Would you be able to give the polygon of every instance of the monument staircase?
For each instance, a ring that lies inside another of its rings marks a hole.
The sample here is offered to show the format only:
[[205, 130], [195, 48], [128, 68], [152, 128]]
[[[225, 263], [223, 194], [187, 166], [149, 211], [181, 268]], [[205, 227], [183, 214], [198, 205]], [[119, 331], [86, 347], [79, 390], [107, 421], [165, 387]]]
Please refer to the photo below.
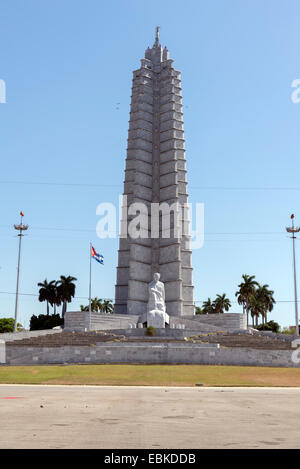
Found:
[[[132, 334], [126, 336], [119, 331], [102, 331], [78, 332], [63, 332], [59, 334], [51, 334], [35, 337], [30, 337], [17, 340], [10, 340], [6, 342], [6, 346], [31, 347], [46, 347], [48, 348], [66, 346], [92, 346], [98, 343], [109, 343], [118, 342], [122, 343], [145, 342], [159, 342], [164, 343], [173, 342], [178, 342], [196, 344], [218, 344], [222, 347], [234, 347], [254, 349], [273, 350], [291, 350], [291, 343], [293, 336], [284, 337], [275, 335], [253, 334], [222, 332], [199, 333], [189, 337], [183, 337], [184, 330], [177, 332], [182, 332], [181, 336], [157, 336], [151, 337], [146, 335], [146, 329], [137, 330], [132, 330]], [[131, 335], [135, 332], [140, 335]]]

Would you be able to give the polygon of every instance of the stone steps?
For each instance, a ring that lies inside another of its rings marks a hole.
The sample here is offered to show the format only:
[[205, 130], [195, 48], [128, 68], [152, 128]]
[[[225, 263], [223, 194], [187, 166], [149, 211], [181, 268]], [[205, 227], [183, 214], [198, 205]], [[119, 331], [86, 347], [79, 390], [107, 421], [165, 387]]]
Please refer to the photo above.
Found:
[[[185, 336], [191, 338], [187, 341], [197, 343], [218, 344], [222, 347], [273, 350], [291, 350], [291, 341], [289, 341], [268, 336], [245, 334], [213, 332], [207, 333], [197, 333], [197, 331], [192, 335], [190, 331], [171, 329], [164, 329], [155, 331], [158, 335], [154, 337], [145, 336], [145, 329], [132, 329], [126, 331], [118, 330], [114, 331], [92, 332], [63, 332], [59, 334], [50, 334], [38, 337], [34, 337], [18, 340], [6, 342], [6, 346], [31, 347], [45, 347], [50, 349], [54, 347], [68, 346], [72, 347], [85, 345], [90, 346], [103, 343], [119, 343], [124, 346], [128, 343], [139, 342], [171, 343], [178, 342], [185, 342]], [[127, 332], [126, 336], [121, 332]]]
[[15, 333], [0, 333], [0, 340], [7, 342], [14, 340], [22, 340], [27, 338], [38, 337], [46, 335], [59, 334], [62, 332], [62, 329], [50, 329], [48, 330], [24, 331], [23, 331]]
[[6, 345], [21, 346], [49, 347], [56, 347], [70, 345], [70, 346], [83, 345], [92, 345], [98, 342], [105, 342], [117, 340], [122, 340], [123, 336], [105, 332], [101, 333], [93, 332], [65, 332], [65, 331], [58, 335], [46, 335], [39, 337], [28, 338], [20, 340], [7, 342]]

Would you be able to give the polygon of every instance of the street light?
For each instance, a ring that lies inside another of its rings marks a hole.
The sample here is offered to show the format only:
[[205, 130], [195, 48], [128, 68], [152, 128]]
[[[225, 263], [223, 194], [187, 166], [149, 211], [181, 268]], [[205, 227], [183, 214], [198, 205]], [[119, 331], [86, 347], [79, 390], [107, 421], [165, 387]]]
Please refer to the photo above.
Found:
[[299, 336], [299, 330], [298, 311], [297, 290], [296, 270], [295, 249], [295, 242], [296, 236], [294, 235], [300, 231], [300, 227], [295, 227], [294, 224], [294, 214], [291, 215], [292, 223], [292, 227], [286, 227], [287, 232], [292, 234], [291, 239], [292, 239], [293, 249], [293, 258], [294, 278], [294, 286], [295, 306], [295, 315], [296, 331], [296, 335]]
[[19, 247], [18, 258], [17, 279], [16, 291], [15, 310], [15, 317], [14, 328], [14, 332], [17, 332], [17, 326], [18, 306], [19, 285], [20, 269], [21, 249], [21, 243], [23, 235], [23, 231], [25, 231], [28, 229], [28, 225], [24, 225], [23, 222], [24, 213], [21, 210], [20, 214], [21, 218], [20, 220], [20, 224], [15, 224], [14, 227], [19, 232], [18, 237], [19, 235]]

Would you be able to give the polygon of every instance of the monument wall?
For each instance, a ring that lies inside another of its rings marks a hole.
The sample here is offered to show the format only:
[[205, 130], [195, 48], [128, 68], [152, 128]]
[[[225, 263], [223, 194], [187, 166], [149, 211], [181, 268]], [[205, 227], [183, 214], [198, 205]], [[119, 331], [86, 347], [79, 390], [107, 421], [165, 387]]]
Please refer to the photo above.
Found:
[[[124, 329], [129, 328], [131, 324], [137, 324], [138, 319], [138, 315], [108, 314], [91, 312], [91, 330], [103, 330]], [[84, 331], [89, 329], [89, 312], [77, 311], [75, 312], [67, 311], [65, 315], [65, 324], [64, 331], [74, 331], [79, 332]]]
[[[246, 315], [235, 313], [225, 313], [223, 314], [200, 315], [180, 317], [170, 316], [170, 328], [176, 328], [180, 325], [184, 325], [185, 330], [191, 331], [195, 330], [202, 331], [226, 330], [224, 331], [237, 330], [246, 330]], [[91, 319], [91, 330], [105, 330], [124, 329], [136, 326], [140, 317], [137, 315], [112, 314], [96, 313], [92, 312]], [[78, 311], [67, 311], [65, 315], [65, 331], [83, 331], [89, 328], [89, 323], [88, 312]]]
[[288, 350], [262, 350], [242, 348], [219, 348], [213, 344], [187, 344], [167, 343], [163, 344], [135, 343], [103, 343], [92, 346], [80, 346], [38, 347], [6, 345], [6, 365], [20, 365], [74, 363], [140, 363], [191, 364], [230, 365], [285, 367], [299, 367], [299, 363], [294, 363], [291, 358], [292, 352]]

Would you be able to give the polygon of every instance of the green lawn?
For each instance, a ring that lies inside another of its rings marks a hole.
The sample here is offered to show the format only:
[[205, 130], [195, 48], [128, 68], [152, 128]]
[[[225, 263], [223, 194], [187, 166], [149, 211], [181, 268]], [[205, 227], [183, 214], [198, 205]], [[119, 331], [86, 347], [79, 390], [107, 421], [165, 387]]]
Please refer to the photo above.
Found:
[[37, 384], [65, 384], [118, 385], [174, 386], [195, 386], [198, 382], [206, 386], [300, 386], [300, 369], [255, 367], [225, 366], [185, 365], [79, 365], [57, 366], [0, 366], [0, 383]]

